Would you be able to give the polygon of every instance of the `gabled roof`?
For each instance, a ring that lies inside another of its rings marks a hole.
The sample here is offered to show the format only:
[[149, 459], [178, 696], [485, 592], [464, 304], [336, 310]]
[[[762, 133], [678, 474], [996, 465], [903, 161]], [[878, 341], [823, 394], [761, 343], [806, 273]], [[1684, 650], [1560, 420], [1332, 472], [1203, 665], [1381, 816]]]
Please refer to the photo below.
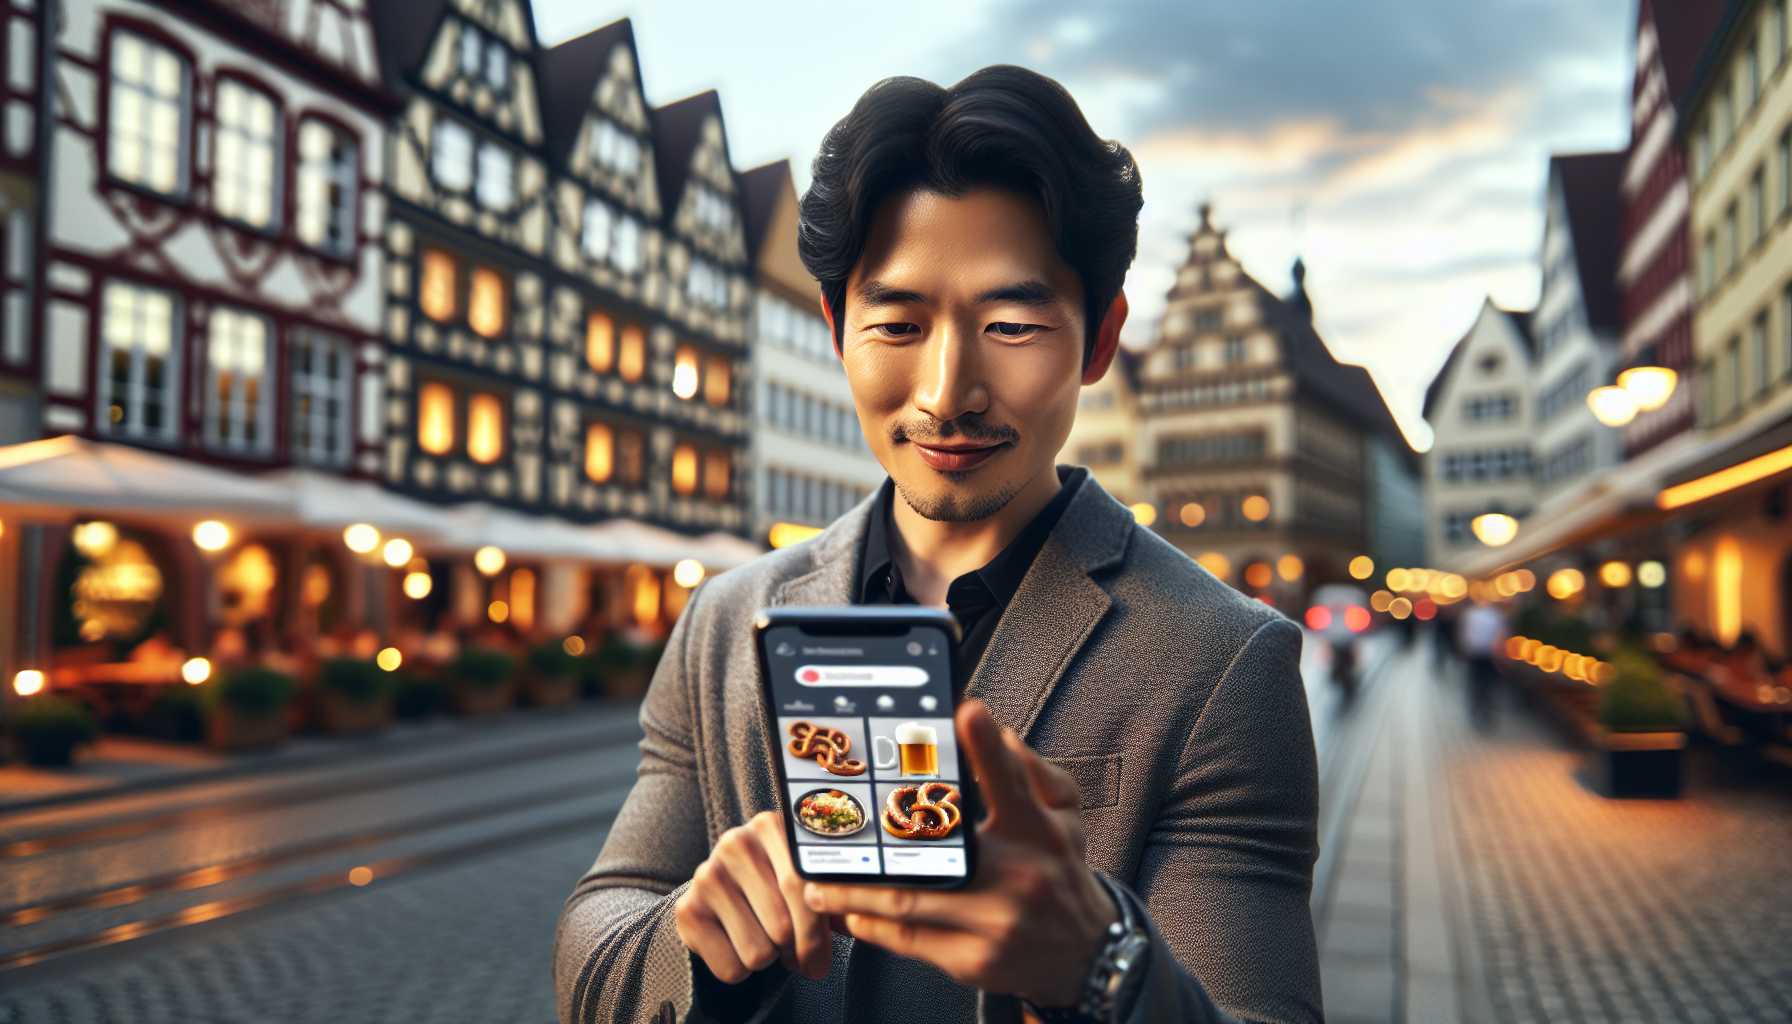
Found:
[[718, 92], [711, 89], [651, 110], [654, 133], [655, 162], [661, 200], [669, 220], [678, 208], [696, 150], [701, 141], [702, 127], [707, 116], [712, 113], [721, 118], [721, 111]]
[[1530, 358], [1535, 356], [1535, 340], [1530, 329], [1532, 312], [1507, 310], [1493, 304], [1488, 298], [1470, 328], [1452, 347], [1448, 356], [1426, 389], [1421, 412], [1422, 418], [1430, 422], [1434, 407], [1441, 394], [1443, 386], [1455, 367], [1461, 354], [1466, 349], [1466, 343], [1488, 308], [1505, 316], [1519, 335], [1523, 349]]
[[1690, 94], [1701, 55], [1708, 42], [1714, 37], [1727, 5], [1726, 0], [1641, 0], [1638, 17], [1652, 20], [1667, 81], [1668, 95], [1683, 119], [1686, 111], [1684, 105]]
[[737, 175], [747, 251], [757, 260], [768, 227], [781, 196], [794, 193], [794, 185], [788, 160], [781, 159], [741, 172]]
[[[542, 117], [550, 158], [561, 165], [575, 142], [597, 85], [608, 67], [609, 54], [618, 43], [626, 43], [634, 55], [635, 44], [630, 19], [624, 18], [543, 50], [540, 56]], [[639, 58], [635, 53], [634, 67], [637, 90], [641, 88]]]
[[1569, 229], [1588, 323], [1594, 327], [1612, 330], [1621, 329], [1621, 308], [1616, 276], [1621, 242], [1623, 217], [1622, 182], [1628, 153], [1621, 151], [1551, 156], [1550, 177], [1560, 176]]
[[381, 65], [389, 86], [398, 86], [424, 59], [447, 5], [447, 0], [413, 0], [405, 3], [374, 2], [367, 6], [373, 21]]

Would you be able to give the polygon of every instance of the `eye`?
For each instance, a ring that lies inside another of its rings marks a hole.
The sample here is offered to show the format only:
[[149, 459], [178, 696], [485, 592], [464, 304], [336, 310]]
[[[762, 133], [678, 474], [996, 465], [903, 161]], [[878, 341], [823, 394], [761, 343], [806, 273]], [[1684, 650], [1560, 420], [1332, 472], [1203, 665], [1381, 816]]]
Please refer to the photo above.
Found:
[[918, 325], [911, 323], [887, 323], [874, 325], [870, 328], [885, 337], [911, 337], [918, 333]]
[[1044, 329], [1042, 325], [1008, 322], [992, 322], [987, 329], [993, 332], [1000, 337], [1017, 339], [1027, 337], [1036, 332]]

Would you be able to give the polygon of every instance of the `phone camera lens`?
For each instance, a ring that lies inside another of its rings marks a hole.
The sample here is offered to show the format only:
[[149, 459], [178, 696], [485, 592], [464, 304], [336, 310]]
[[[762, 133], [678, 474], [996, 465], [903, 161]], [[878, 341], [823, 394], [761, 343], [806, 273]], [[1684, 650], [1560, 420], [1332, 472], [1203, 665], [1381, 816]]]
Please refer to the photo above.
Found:
[[919, 656], [924, 648], [920, 642], [910, 640], [906, 646], [907, 653], [911, 656]]

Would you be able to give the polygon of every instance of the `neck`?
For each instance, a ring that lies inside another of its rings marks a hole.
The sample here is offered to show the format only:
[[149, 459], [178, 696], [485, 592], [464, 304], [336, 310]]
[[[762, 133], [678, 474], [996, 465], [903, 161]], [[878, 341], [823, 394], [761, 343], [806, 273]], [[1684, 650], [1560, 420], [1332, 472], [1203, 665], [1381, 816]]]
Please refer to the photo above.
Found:
[[900, 567], [905, 588], [920, 604], [944, 607], [946, 592], [952, 580], [989, 563], [1052, 499], [1062, 487], [1055, 466], [1050, 463], [995, 514], [980, 520], [964, 522], [934, 521], [919, 515], [896, 491], [892, 496], [889, 537], [892, 557]]

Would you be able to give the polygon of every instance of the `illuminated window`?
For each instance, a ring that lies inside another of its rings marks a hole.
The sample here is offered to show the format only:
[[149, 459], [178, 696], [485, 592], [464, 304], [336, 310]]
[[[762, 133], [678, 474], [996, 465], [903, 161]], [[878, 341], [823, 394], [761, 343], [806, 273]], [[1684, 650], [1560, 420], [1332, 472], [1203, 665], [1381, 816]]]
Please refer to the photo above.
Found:
[[454, 318], [456, 311], [456, 264], [453, 256], [441, 249], [425, 248], [422, 252], [419, 294], [420, 305], [424, 314], [437, 321], [448, 321]]
[[510, 618], [519, 628], [525, 631], [533, 627], [533, 614], [536, 586], [535, 572], [527, 568], [517, 568], [511, 573], [508, 591], [508, 599]]
[[353, 376], [352, 358], [348, 343], [341, 338], [308, 330], [294, 331], [289, 341], [289, 371], [291, 390], [291, 446], [295, 461], [316, 465], [340, 465], [347, 462], [350, 454], [349, 392]]
[[621, 376], [628, 381], [637, 381], [642, 377], [645, 366], [645, 337], [643, 329], [635, 325], [627, 325], [622, 329], [619, 368]]
[[597, 372], [608, 373], [615, 364], [615, 330], [613, 321], [606, 313], [592, 312], [587, 316], [586, 355], [588, 365]]
[[691, 399], [698, 391], [698, 354], [693, 347], [686, 345], [678, 348], [676, 353], [672, 387], [675, 395], [681, 399]]
[[268, 322], [261, 317], [221, 307], [210, 315], [206, 365], [207, 382], [206, 439], [212, 446], [232, 450], [264, 453], [272, 449], [270, 371], [271, 336]]
[[455, 396], [450, 386], [437, 382], [422, 384], [418, 393], [418, 443], [423, 450], [431, 454], [444, 455], [453, 449], [455, 437], [454, 416]]
[[279, 140], [282, 133], [278, 109], [271, 95], [227, 77], [218, 83], [216, 94], [216, 127], [214, 132], [213, 201], [219, 214], [258, 228], [271, 227], [275, 221]]
[[172, 293], [114, 281], [105, 285], [100, 340], [102, 366], [98, 377], [101, 432], [171, 441], [177, 436], [180, 387], [180, 351], [173, 343], [177, 327], [176, 304]]
[[311, 119], [302, 122], [299, 129], [296, 201], [296, 233], [304, 244], [341, 255], [353, 254], [354, 249], [355, 209], [358, 201], [359, 171], [357, 142], [352, 136], [322, 121]]
[[731, 366], [726, 356], [711, 356], [707, 362], [707, 367], [704, 377], [704, 388], [706, 400], [717, 406], [727, 406], [730, 398], [731, 382]]
[[192, 75], [186, 62], [173, 51], [134, 34], [120, 32], [112, 39], [108, 116], [107, 169], [115, 178], [171, 195], [185, 193], [188, 176], [187, 141], [190, 121], [188, 111]]
[[617, 440], [617, 464], [621, 481], [628, 484], [638, 485], [645, 479], [645, 437], [639, 430], [627, 430], [620, 433]]
[[604, 262], [608, 260], [612, 244], [612, 237], [615, 218], [609, 205], [602, 199], [594, 197], [588, 200], [584, 212], [582, 225], [581, 246], [587, 257], [598, 262]]
[[497, 271], [484, 267], [478, 267], [472, 270], [468, 317], [468, 324], [476, 332], [488, 338], [499, 336], [505, 328], [505, 281]]
[[442, 187], [455, 192], [466, 191], [472, 184], [473, 170], [474, 141], [470, 130], [455, 121], [443, 119], [436, 122], [432, 137], [431, 164], [436, 183]]
[[496, 461], [503, 453], [503, 413], [501, 401], [495, 394], [477, 393], [470, 396], [468, 406], [467, 454], [474, 462], [489, 463]]
[[614, 471], [614, 433], [608, 425], [594, 423], [587, 427], [585, 468], [588, 477], [595, 482], [602, 483], [610, 481]]
[[675, 448], [672, 461], [672, 487], [677, 494], [691, 494], [697, 487], [698, 463], [696, 450], [690, 444], [681, 444]]
[[705, 454], [703, 462], [703, 489], [710, 498], [723, 499], [728, 496], [731, 462], [730, 454], [725, 451], [712, 451]]

